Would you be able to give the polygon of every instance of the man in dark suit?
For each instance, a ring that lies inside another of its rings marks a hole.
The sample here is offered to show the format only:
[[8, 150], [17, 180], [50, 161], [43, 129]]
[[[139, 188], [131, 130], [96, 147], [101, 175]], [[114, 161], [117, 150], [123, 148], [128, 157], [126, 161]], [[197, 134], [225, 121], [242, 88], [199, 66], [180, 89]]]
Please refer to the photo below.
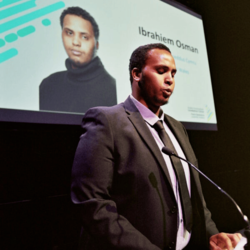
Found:
[[232, 235], [218, 232], [204, 201], [198, 174], [183, 162], [181, 163], [187, 192], [186, 198], [190, 202], [191, 214], [184, 215], [188, 210], [182, 199], [181, 185], [173, 159], [161, 152], [164, 143], [155, 128], [155, 124], [160, 120], [178, 154], [197, 165], [197, 161], [189, 141], [187, 133], [182, 124], [171, 117], [163, 113], [160, 107], [167, 103], [174, 89], [176, 69], [175, 62], [168, 48], [161, 44], [151, 44], [137, 48], [133, 53], [130, 60], [130, 78], [132, 85], [132, 93], [125, 102], [112, 107], [100, 107], [90, 109], [85, 115], [83, 121], [83, 132], [76, 153], [72, 173], [72, 200], [78, 210], [82, 223], [82, 229], [81, 239], [82, 249], [127, 249], [131, 250], [188, 249], [230, 249], [239, 242], [240, 235], [236, 234]]

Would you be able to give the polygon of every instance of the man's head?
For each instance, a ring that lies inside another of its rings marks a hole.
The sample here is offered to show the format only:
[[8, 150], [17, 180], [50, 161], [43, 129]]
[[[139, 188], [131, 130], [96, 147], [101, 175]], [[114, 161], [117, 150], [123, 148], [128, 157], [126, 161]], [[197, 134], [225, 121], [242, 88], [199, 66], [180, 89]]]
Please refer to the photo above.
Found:
[[171, 54], [169, 48], [162, 44], [150, 44], [148, 45], [142, 46], [136, 49], [132, 54], [129, 67], [130, 71], [130, 78], [132, 85], [132, 93], [134, 97], [153, 112], [158, 114], [161, 106], [167, 103], [174, 89], [175, 83], [174, 77], [176, 73], [176, 67], [174, 59]]
[[60, 22], [62, 29], [62, 38], [65, 50], [69, 58], [72, 63], [72, 68], [77, 68], [82, 66], [92, 60], [96, 55], [96, 51], [99, 46], [98, 38], [99, 40], [99, 29], [97, 24], [94, 18], [86, 11], [78, 7], [70, 7], [63, 11], [60, 17]]

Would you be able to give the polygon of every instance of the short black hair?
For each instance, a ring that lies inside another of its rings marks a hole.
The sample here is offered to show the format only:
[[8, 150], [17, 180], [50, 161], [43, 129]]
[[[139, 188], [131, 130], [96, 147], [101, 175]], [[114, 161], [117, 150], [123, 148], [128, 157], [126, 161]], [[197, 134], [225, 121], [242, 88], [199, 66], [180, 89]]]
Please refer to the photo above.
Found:
[[166, 46], [164, 44], [158, 43], [152, 43], [154, 44], [149, 44], [141, 46], [134, 50], [130, 58], [129, 70], [130, 74], [130, 81], [132, 85], [133, 79], [132, 74], [131, 72], [133, 68], [138, 68], [140, 72], [145, 65], [146, 61], [148, 57], [148, 51], [152, 50], [153, 49], [160, 49], [168, 51], [170, 53], [171, 53], [170, 49]]
[[63, 23], [64, 17], [68, 14], [79, 16], [88, 21], [92, 24], [92, 29], [93, 27], [94, 35], [97, 42], [99, 38], [99, 29], [98, 25], [93, 17], [85, 10], [79, 7], [70, 7], [66, 9], [62, 12], [62, 13], [60, 17], [60, 22], [62, 29], [63, 27]]

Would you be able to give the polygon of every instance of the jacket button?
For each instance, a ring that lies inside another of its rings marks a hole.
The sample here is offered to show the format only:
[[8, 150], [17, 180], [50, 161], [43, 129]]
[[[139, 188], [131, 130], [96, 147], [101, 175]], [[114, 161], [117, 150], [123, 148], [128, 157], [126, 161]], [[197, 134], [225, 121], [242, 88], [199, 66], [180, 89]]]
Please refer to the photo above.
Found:
[[169, 246], [168, 245], [168, 249], [171, 249], [169, 250], [174, 249], [175, 249], [175, 242], [171, 242]]
[[172, 214], [176, 213], [177, 209], [175, 206], [171, 209], [170, 213], [171, 212]]

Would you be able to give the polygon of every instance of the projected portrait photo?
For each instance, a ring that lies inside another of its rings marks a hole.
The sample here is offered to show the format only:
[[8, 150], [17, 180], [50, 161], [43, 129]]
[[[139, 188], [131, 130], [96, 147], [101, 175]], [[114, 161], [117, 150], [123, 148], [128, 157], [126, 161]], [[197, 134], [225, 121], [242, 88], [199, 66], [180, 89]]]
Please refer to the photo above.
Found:
[[42, 80], [42, 81], [39, 87], [39, 109], [47, 111], [56, 111], [76, 113], [85, 113], [89, 108], [97, 106], [111, 106], [117, 104], [116, 87], [116, 81], [105, 69], [100, 59], [97, 54], [99, 47], [99, 28], [94, 18], [85, 10], [79, 7], [69, 7], [63, 11], [60, 17], [60, 22], [62, 30], [62, 41], [68, 57], [65, 62], [66, 70], [64, 71], [54, 73]]

